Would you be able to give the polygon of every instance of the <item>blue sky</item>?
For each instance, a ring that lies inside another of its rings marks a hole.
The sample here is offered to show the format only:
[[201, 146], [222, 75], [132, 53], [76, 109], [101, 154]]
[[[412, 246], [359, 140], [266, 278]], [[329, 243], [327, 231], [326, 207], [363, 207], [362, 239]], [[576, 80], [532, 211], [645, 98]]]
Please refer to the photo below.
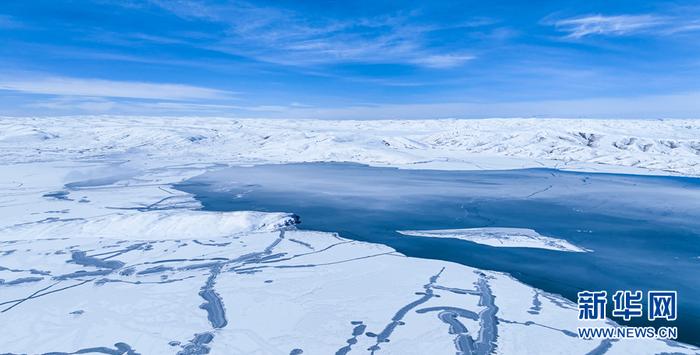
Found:
[[120, 1], [98, 0], [4, 0], [0, 4], [0, 115], [54, 115], [99, 114], [370, 119], [374, 118], [511, 117], [637, 117], [645, 118], [700, 117], [700, 4], [696, 1], [327, 1], [272, 1], [126, 0]]

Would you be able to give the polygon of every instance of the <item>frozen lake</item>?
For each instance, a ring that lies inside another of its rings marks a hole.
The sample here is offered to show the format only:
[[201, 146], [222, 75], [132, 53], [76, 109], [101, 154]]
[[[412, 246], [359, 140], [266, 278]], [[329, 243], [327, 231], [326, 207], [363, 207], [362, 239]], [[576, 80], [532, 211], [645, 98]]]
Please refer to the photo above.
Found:
[[[607, 290], [610, 294], [617, 290], [676, 290], [679, 294], [678, 320], [672, 324], [679, 327], [679, 341], [699, 345], [700, 338], [700, 179], [686, 178], [564, 172], [547, 169], [496, 171], [455, 171], [405, 170], [336, 163], [306, 163], [228, 168], [207, 173], [176, 186], [181, 190], [195, 194], [206, 210], [223, 211], [244, 210], [293, 212], [300, 215], [303, 229], [337, 232], [347, 238], [385, 244], [408, 256], [444, 260], [485, 269], [508, 272], [523, 282], [576, 301], [576, 293], [581, 290]], [[402, 235], [397, 230], [407, 231], [479, 228], [485, 227], [527, 229], [587, 251], [575, 252], [528, 247], [498, 247], [468, 240]], [[648, 324], [641, 319], [628, 324]]]

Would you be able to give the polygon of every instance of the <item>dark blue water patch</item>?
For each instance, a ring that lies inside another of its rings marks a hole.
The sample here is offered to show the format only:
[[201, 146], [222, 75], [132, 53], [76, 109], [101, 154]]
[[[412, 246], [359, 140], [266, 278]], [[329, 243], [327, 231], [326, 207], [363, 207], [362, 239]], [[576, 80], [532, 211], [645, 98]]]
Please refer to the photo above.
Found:
[[130, 276], [135, 273], [135, 269], [130, 267], [130, 268], [123, 269], [123, 270], [119, 272], [119, 275], [124, 276]]
[[474, 320], [478, 320], [479, 316], [475, 312], [456, 307], [444, 306], [437, 306], [435, 307], [429, 307], [416, 310], [418, 314], [429, 312], [449, 312], [457, 316], [460, 316], [469, 319]]
[[[451, 306], [438, 306], [422, 308], [415, 311], [420, 314], [431, 312], [438, 312], [438, 317], [441, 321], [449, 326], [449, 334], [455, 335], [454, 343], [456, 350], [456, 354], [473, 354], [484, 355], [493, 353], [496, 347], [498, 317], [497, 319], [496, 315], [498, 308], [494, 303], [494, 297], [488, 284], [486, 276], [482, 273], [478, 273], [479, 278], [475, 285], [476, 289], [474, 293], [479, 295], [479, 306], [486, 307], [477, 314], [473, 311]], [[470, 335], [466, 327], [458, 318], [459, 317], [479, 321], [480, 328], [476, 339]], [[436, 288], [434, 282], [428, 287], [431, 290]]]
[[212, 333], [207, 332], [195, 334], [194, 338], [187, 344], [183, 346], [182, 350], [177, 353], [177, 355], [196, 355], [209, 354], [210, 350], [208, 344], [213, 340], [214, 336]]
[[314, 250], [316, 249], [310, 244], [303, 241], [298, 240], [293, 238], [288, 238], [289, 241], [299, 244], [309, 249]]
[[[678, 320], [672, 323], [638, 319], [623, 324], [637, 326], [678, 326], [680, 341], [700, 345], [700, 290], [697, 286], [700, 272], [700, 179], [689, 178], [565, 172], [548, 169], [534, 169], [503, 171], [441, 171], [376, 168], [353, 164], [289, 164], [233, 168], [208, 173], [177, 185], [178, 189], [194, 194], [206, 210], [221, 211], [252, 210], [273, 212], [282, 211], [296, 213], [303, 218], [303, 228], [338, 233], [345, 238], [385, 244], [408, 256], [450, 261], [479, 268], [507, 272], [519, 280], [551, 293], [559, 294], [575, 302], [577, 292], [583, 290], [607, 290], [609, 295], [618, 290], [675, 290], [679, 291]], [[563, 239], [594, 252], [588, 253], [573, 253], [527, 248], [497, 248], [460, 240], [401, 236], [395, 230], [418, 230], [491, 227], [532, 228], [541, 234]]]
[[528, 311], [527, 312], [531, 314], [539, 314], [542, 309], [541, 305], [542, 305], [541, 301], [539, 299], [539, 291], [534, 290], [534, 294], [532, 300], [532, 305]]
[[205, 242], [201, 242], [197, 240], [193, 240], [194, 243], [205, 246], [211, 246], [222, 247], [231, 244], [231, 242], [214, 243], [212, 242], [209, 243]]
[[178, 259], [168, 259], [160, 260], [149, 262], [151, 264], [165, 263], [176, 262], [180, 262], [187, 261], [190, 259], [180, 258]]
[[71, 273], [60, 275], [53, 277], [54, 280], [59, 280], [59, 281], [78, 278], [84, 277], [97, 276], [103, 276], [111, 274], [114, 270], [109, 269], [107, 270], [97, 270], [93, 271], [79, 270]]
[[304, 353], [302, 349], [296, 348], [290, 351], [290, 355], [300, 355]]
[[164, 266], [160, 265], [162, 266], [158, 266], [145, 269], [140, 271], [135, 274], [140, 275], [144, 275], [156, 273], [160, 273], [168, 271], [172, 271], [173, 269], [172, 267], [168, 267]]
[[335, 354], [338, 355], [346, 355], [352, 350], [352, 346], [358, 342], [357, 338], [364, 333], [366, 329], [366, 325], [365, 325], [360, 321], [352, 321], [351, 324], [354, 325], [352, 332], [352, 337], [346, 340], [347, 345], [339, 349]]
[[73, 251], [71, 255], [71, 259], [69, 262], [84, 266], [91, 266], [99, 268], [118, 269], [124, 266], [123, 262], [115, 260], [105, 260], [90, 256], [87, 256], [84, 251]]
[[205, 284], [201, 289], [199, 295], [206, 301], [200, 305], [200, 308], [205, 310], [207, 313], [207, 317], [212, 326], [217, 329], [225, 327], [227, 323], [223, 302], [219, 294], [215, 291], [214, 286], [217, 277], [221, 271], [222, 265], [221, 263], [211, 267], [210, 275]]
[[0, 271], [7, 271], [16, 273], [20, 273], [29, 272], [30, 274], [37, 275], [48, 276], [52, 274], [48, 271], [44, 271], [35, 269], [22, 270], [24, 269], [14, 269], [1, 266], [0, 267]]
[[468, 294], [473, 295], [477, 295], [481, 294], [478, 291], [474, 290], [463, 289], [459, 288], [447, 287], [439, 285], [434, 285], [433, 288], [436, 289], [443, 290], [462, 295], [466, 295]]
[[207, 139], [207, 137], [200, 135], [195, 135], [187, 138], [190, 142], [194, 143], [198, 143]]
[[498, 320], [496, 315], [499, 309], [495, 304], [495, 297], [492, 293], [485, 274], [481, 274], [475, 285], [480, 295], [479, 306], [485, 307], [479, 314], [479, 320], [480, 328], [478, 338], [473, 343], [474, 347], [472, 353], [483, 355], [492, 353], [496, 348], [496, 342], [498, 335], [498, 330], [497, 328]]
[[56, 213], [65, 214], [69, 213], [70, 209], [65, 209], [61, 210], [52, 210], [46, 211], [43, 213]]
[[[142, 242], [138, 243], [135, 243], [127, 246], [121, 249], [114, 250], [110, 250], [105, 252], [94, 254], [89, 257], [93, 258], [102, 257], [101, 261], [102, 260], [107, 260], [124, 254], [133, 251], [137, 250], [141, 250], [146, 251], [152, 248], [151, 242]], [[121, 242], [117, 244], [122, 244]]]
[[161, 277], [161, 281], [140, 281], [142, 280], [133, 281], [118, 279], [102, 278], [94, 281], [94, 285], [100, 286], [109, 283], [124, 283], [136, 285], [149, 284], [164, 284], [173, 283], [193, 278], [196, 276], [187, 276], [180, 278], [165, 278]]
[[71, 201], [73, 200], [68, 197], [70, 192], [66, 191], [57, 191], [48, 193], [42, 195], [42, 197], [59, 200]]
[[259, 258], [257, 262], [260, 263], [264, 263], [272, 261], [277, 261], [278, 259], [283, 257], [287, 255], [287, 253], [283, 252], [282, 253], [278, 253], [272, 254], [265, 256]]
[[9, 250], [0, 250], [0, 256], [7, 256], [12, 254], [18, 250], [14, 249], [11, 249]]
[[51, 273], [47, 271], [40, 270], [34, 269], [30, 269], [29, 271], [31, 274], [47, 276], [52, 274]]
[[41, 277], [22, 277], [24, 278], [19, 278], [12, 280], [6, 281], [2, 279], [0, 279], [0, 286], [12, 286], [27, 283], [37, 282], [42, 280], [45, 278]]
[[[443, 267], [438, 273], [430, 277], [428, 283], [423, 286], [424, 292], [417, 292], [416, 294], [421, 296], [421, 297], [405, 305], [398, 310], [389, 322], [380, 333], [374, 335], [376, 338], [376, 343], [367, 349], [373, 354], [381, 349], [380, 344], [388, 342], [391, 335], [398, 326], [405, 324], [402, 320], [408, 312], [414, 309], [418, 306], [428, 301], [435, 296], [432, 286], [433, 287], [444, 270]], [[373, 337], [369, 333], [368, 336]]]
[[434, 311], [438, 311], [438, 317], [441, 321], [449, 326], [449, 334], [456, 335], [454, 342], [457, 355], [467, 355], [476, 354], [474, 342], [473, 338], [469, 334], [467, 328], [459, 321], [458, 316], [462, 316], [471, 319], [478, 319], [478, 315], [476, 313], [466, 310], [454, 307], [431, 307], [417, 310], [418, 313], [422, 313]]
[[66, 352], [56, 352], [44, 353], [44, 355], [62, 355], [83, 354], [98, 353], [102, 354], [115, 355], [141, 355], [133, 349], [127, 343], [119, 342], [114, 344], [115, 348], [101, 347], [97, 347], [81, 349], [70, 353]]
[[586, 354], [587, 355], [602, 355], [607, 353], [612, 347], [613, 343], [617, 341], [618, 340], [610, 339], [603, 339], [598, 346]]
[[80, 315], [84, 314], [84, 310], [75, 310], [77, 311], [73, 311], [68, 314], [75, 315]]
[[187, 265], [182, 267], [178, 268], [178, 270], [189, 270], [206, 269], [210, 269], [214, 267], [218, 266], [222, 263], [218, 262], [210, 262], [208, 263], [204, 263]]

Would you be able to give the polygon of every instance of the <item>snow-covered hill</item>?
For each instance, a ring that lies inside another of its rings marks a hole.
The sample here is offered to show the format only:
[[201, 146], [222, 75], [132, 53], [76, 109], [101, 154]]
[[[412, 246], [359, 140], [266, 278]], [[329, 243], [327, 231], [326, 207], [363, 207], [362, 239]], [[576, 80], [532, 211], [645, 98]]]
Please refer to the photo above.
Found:
[[89, 159], [122, 154], [163, 161], [181, 161], [186, 156], [190, 162], [223, 163], [262, 162], [339, 161], [421, 168], [462, 169], [503, 169], [527, 167], [553, 167], [578, 170], [690, 175], [700, 176], [700, 120], [596, 120], [574, 119], [520, 119], [368, 121], [270, 120], [259, 119], [122, 117], [57, 117], [53, 118], [0, 118], [0, 156], [4, 162], [48, 160], [55, 158]]

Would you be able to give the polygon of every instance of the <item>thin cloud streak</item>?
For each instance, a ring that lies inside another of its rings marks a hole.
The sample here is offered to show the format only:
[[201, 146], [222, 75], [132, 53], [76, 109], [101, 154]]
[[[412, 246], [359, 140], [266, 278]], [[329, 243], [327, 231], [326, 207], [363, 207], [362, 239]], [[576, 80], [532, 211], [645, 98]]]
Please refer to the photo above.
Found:
[[226, 91], [190, 85], [163, 83], [153, 83], [96, 79], [89, 79], [53, 76], [49, 77], [37, 76], [33, 77], [25, 77], [14, 79], [0, 79], [0, 90], [34, 94], [69, 96], [109, 97], [147, 99], [172, 100], [217, 99], [229, 98], [233, 97], [234, 93]]
[[243, 113], [282, 113], [294, 109], [311, 108], [312, 106], [294, 102], [287, 105], [235, 105], [200, 102], [167, 101], [124, 98], [114, 98], [79, 96], [60, 96], [49, 98], [44, 98], [27, 102], [22, 109], [16, 113], [49, 112], [53, 114], [103, 114], [112, 113], [136, 115], [236, 115]]
[[666, 35], [700, 30], [700, 22], [679, 18], [649, 14], [633, 15], [622, 15], [608, 16], [597, 14], [558, 20], [547, 24], [553, 24], [558, 31], [569, 33], [564, 37], [574, 39], [579, 39], [585, 37], [597, 35], [606, 36], [621, 36], [639, 34]]
[[619, 36], [641, 31], [664, 25], [667, 19], [651, 15], [624, 15], [614, 16], [592, 15], [582, 17], [572, 18], [556, 21], [555, 26], [558, 30], [569, 33], [567, 37], [576, 39], [592, 35], [610, 35]]
[[455, 67], [461, 65], [466, 62], [472, 60], [477, 57], [468, 54], [464, 55], [451, 54], [453, 55], [432, 55], [422, 58], [415, 59], [415, 63], [423, 65], [427, 67], [434, 68], [450, 68]]

